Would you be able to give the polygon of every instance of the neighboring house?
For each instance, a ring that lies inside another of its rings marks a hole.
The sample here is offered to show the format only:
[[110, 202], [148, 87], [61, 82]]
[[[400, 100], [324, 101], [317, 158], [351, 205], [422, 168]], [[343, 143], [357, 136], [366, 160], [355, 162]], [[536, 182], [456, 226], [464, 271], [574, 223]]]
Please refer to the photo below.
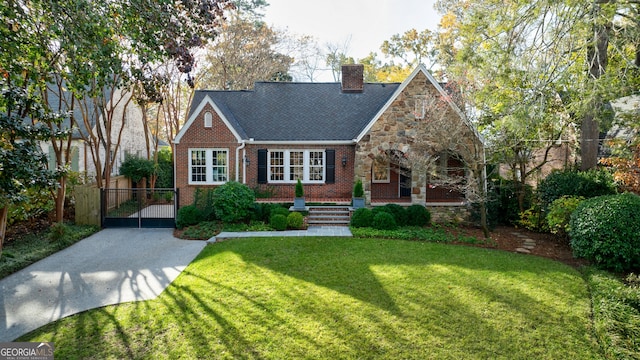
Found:
[[[465, 195], [428, 183], [425, 176], [401, 167], [392, 160], [401, 156], [413, 143], [428, 136], [415, 112], [416, 102], [430, 95], [451, 99], [423, 65], [416, 68], [403, 83], [364, 83], [362, 65], [348, 65], [343, 68], [343, 83], [312, 83], [258, 82], [252, 91], [218, 91], [200, 90], [196, 92], [186, 123], [174, 140], [175, 149], [176, 186], [180, 191], [180, 206], [192, 203], [195, 188], [213, 187], [235, 179], [255, 189], [267, 190], [274, 195], [272, 201], [293, 201], [296, 179], [302, 179], [307, 202], [350, 203], [355, 180], [359, 178], [363, 183], [368, 204], [396, 203], [464, 207], [467, 203]], [[469, 125], [456, 105], [448, 99], [449, 105], [447, 112], [451, 119]], [[460, 170], [460, 162], [453, 156], [441, 156], [444, 167]], [[381, 154], [390, 160], [382, 164], [377, 160]]]
[[[131, 94], [117, 90], [108, 94], [114, 104], [113, 122], [111, 128], [111, 134], [114, 145], [109, 151], [109, 155], [114, 159], [114, 165], [111, 171], [111, 175], [118, 175], [120, 166], [127, 154], [146, 158], [147, 152], [142, 117], [142, 109], [132, 101], [128, 101]], [[88, 134], [97, 132], [97, 125], [101, 124], [103, 134], [107, 134], [104, 130], [104, 109], [97, 109], [94, 103], [90, 99], [84, 100], [75, 99], [73, 116], [76, 120], [72, 130], [71, 139], [71, 159], [70, 164], [71, 170], [83, 174], [90, 181], [94, 181], [97, 174], [96, 167], [92, 154], [91, 147], [87, 142]], [[48, 105], [56, 112], [66, 112], [72, 102], [71, 93], [67, 91], [63, 92], [65, 99], [61, 99], [57, 85], [49, 85], [50, 89], [47, 95]], [[42, 141], [41, 146], [42, 150], [48, 157], [50, 168], [54, 168], [56, 164], [55, 152], [50, 141]], [[99, 153], [103, 168], [107, 153], [105, 147], [101, 144]], [[71, 125], [71, 120], [68, 116], [60, 127], [69, 129]], [[120, 146], [115, 150], [116, 138], [121, 135]], [[88, 124], [84, 122], [83, 114], [87, 114]], [[87, 129], [87, 124], [91, 128], [91, 132]], [[120, 132], [123, 121], [124, 126]]]

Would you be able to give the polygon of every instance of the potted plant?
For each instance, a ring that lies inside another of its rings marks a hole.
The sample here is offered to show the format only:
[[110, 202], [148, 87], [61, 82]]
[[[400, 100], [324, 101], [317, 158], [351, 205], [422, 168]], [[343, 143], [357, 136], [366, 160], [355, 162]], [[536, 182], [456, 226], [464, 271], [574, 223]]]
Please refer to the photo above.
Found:
[[365, 206], [365, 202], [363, 186], [362, 182], [359, 178], [354, 185], [352, 202], [353, 208], [358, 209], [358, 208], [362, 208]]
[[300, 179], [298, 179], [295, 188], [294, 209], [298, 210], [302, 209], [303, 211], [305, 208], [305, 203], [304, 192], [302, 184]]

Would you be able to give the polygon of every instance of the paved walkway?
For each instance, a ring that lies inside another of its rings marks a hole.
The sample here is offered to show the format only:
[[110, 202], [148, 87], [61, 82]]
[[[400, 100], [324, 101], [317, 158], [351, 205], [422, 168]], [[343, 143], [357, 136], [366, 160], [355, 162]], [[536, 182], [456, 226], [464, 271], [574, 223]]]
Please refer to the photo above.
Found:
[[311, 226], [306, 230], [274, 231], [241, 232], [222, 232], [208, 240], [209, 243], [213, 243], [219, 240], [232, 238], [251, 237], [290, 237], [313, 236], [317, 237], [321, 236], [340, 237], [351, 237], [352, 234], [347, 226]]
[[11, 341], [52, 321], [90, 309], [125, 302], [155, 299], [178, 276], [206, 245], [204, 241], [181, 240], [172, 236], [173, 229], [105, 229], [10, 276], [0, 280], [0, 342]]

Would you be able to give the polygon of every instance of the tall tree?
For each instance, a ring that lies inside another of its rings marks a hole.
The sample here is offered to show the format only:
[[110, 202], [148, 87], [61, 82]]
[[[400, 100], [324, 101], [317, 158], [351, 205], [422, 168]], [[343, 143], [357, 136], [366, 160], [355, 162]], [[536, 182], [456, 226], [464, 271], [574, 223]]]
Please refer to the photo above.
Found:
[[287, 74], [293, 61], [291, 57], [277, 51], [278, 46], [282, 40], [282, 35], [262, 22], [243, 18], [237, 12], [230, 16], [230, 21], [221, 27], [218, 38], [207, 47], [204, 57], [204, 61], [197, 80], [198, 87], [202, 88], [236, 90], [240, 90], [252, 88], [255, 81], [265, 81], [272, 80], [276, 74]]
[[37, 94], [23, 87], [12, 84], [13, 80], [18, 83], [23, 82], [13, 74], [7, 73], [5, 69], [4, 73], [0, 80], [0, 227], [0, 256], [4, 241], [8, 210], [10, 205], [18, 203], [25, 198], [25, 191], [30, 188], [48, 188], [53, 189], [56, 185], [57, 173], [48, 169], [46, 156], [42, 152], [38, 142], [52, 137], [59, 137], [65, 134], [60, 132], [53, 132], [42, 124], [51, 123], [61, 123], [62, 115], [52, 112], [41, 104]]
[[[448, 71], [466, 75], [474, 81], [474, 97], [477, 103], [495, 119], [503, 117], [499, 109], [520, 108], [524, 110], [534, 104], [522, 99], [537, 101], [544, 95], [546, 104], [554, 104], [557, 98], [561, 98], [565, 113], [582, 129], [581, 151], [583, 168], [593, 167], [597, 158], [598, 134], [605, 124], [607, 104], [611, 100], [631, 92], [637, 82], [637, 65], [633, 61], [637, 53], [638, 2], [598, 0], [591, 3], [580, 1], [557, 2], [548, 0], [532, 2], [522, 1], [494, 1], [474, 2], [466, 0], [438, 0], [437, 7], [444, 15], [438, 40], [441, 57], [449, 62]], [[517, 120], [531, 127], [529, 119], [536, 114], [520, 111], [525, 117]], [[547, 117], [557, 112], [557, 105], [544, 108]], [[520, 93], [520, 96], [504, 97], [509, 92]]]

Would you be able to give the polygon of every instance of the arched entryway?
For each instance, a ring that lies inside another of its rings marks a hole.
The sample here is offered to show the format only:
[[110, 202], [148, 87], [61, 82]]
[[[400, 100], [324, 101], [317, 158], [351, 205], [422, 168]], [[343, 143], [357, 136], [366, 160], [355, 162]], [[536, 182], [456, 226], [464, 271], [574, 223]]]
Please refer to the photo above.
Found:
[[373, 160], [371, 167], [371, 202], [405, 202], [410, 203], [412, 191], [412, 171], [403, 160], [405, 154], [397, 150], [388, 150], [386, 156], [381, 156]]

